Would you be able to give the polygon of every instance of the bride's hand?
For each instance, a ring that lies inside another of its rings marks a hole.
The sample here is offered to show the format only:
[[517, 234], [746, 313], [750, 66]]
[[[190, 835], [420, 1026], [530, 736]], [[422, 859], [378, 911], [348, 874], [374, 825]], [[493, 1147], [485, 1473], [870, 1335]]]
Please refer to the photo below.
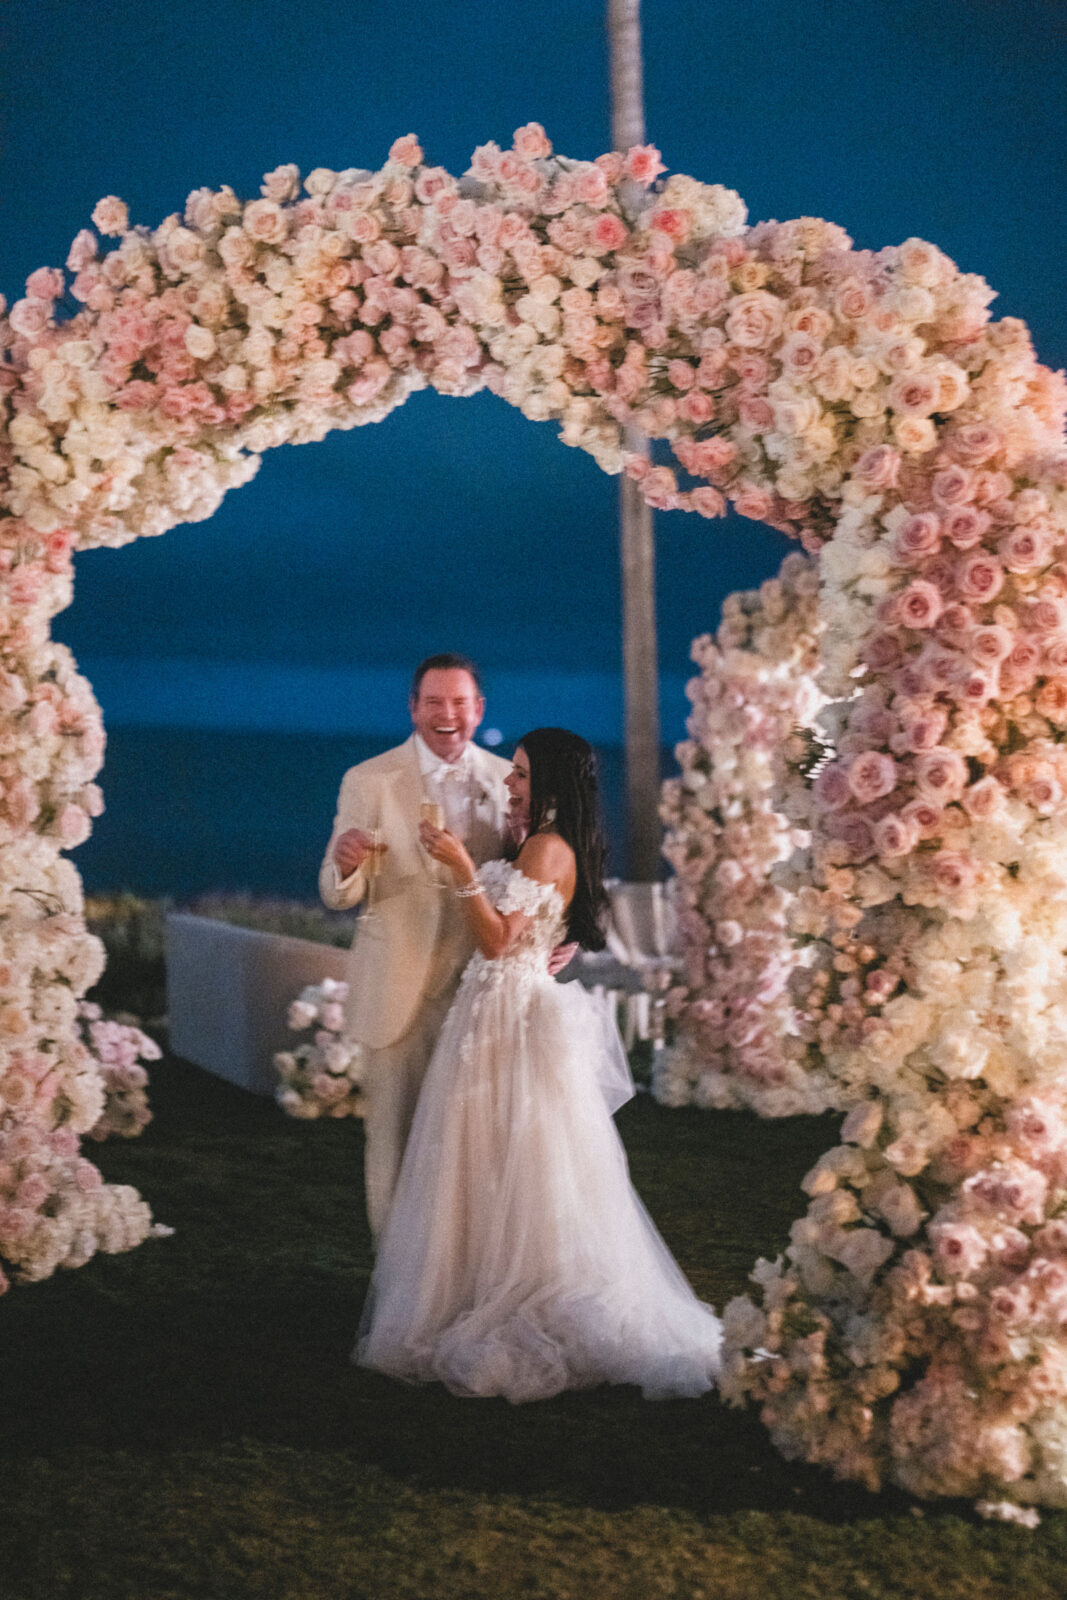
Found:
[[432, 859], [447, 867], [459, 881], [473, 879], [477, 870], [462, 842], [447, 829], [439, 828], [426, 821], [421, 821], [419, 828], [420, 842]]

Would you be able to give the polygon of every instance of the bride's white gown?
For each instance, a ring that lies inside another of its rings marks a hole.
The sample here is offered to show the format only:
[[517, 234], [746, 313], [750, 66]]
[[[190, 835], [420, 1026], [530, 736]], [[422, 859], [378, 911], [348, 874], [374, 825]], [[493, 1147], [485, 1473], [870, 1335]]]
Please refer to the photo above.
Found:
[[709, 1390], [717, 1373], [721, 1327], [713, 1311], [695, 1297], [631, 1185], [624, 1151], [610, 1114], [634, 1091], [620, 1042], [602, 1007], [576, 983], [560, 985], [547, 975], [546, 960], [564, 933], [564, 904], [554, 887], [537, 883], [503, 860], [483, 865], [478, 876], [498, 910], [526, 912], [533, 920], [514, 947], [495, 961], [476, 953], [466, 968], [428, 1069], [380, 1248], [355, 1355], [357, 1362], [404, 1379], [441, 1381], [458, 1394], [528, 1401], [604, 1381], [640, 1385], [647, 1397], [694, 1396]]

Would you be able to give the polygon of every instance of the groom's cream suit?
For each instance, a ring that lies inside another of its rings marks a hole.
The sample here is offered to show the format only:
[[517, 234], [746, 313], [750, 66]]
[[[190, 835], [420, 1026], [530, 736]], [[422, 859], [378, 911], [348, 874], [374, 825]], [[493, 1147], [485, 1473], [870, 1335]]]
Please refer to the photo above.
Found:
[[418, 841], [421, 801], [455, 793], [462, 795], [467, 849], [477, 864], [502, 854], [508, 795], [503, 783], [511, 763], [469, 743], [459, 761], [448, 769], [415, 734], [402, 745], [349, 769], [343, 778], [335, 823], [320, 872], [320, 894], [331, 909], [349, 909], [364, 900], [369, 882], [362, 868], [342, 879], [333, 855], [337, 838], [349, 829], [378, 830], [387, 848], [372, 890], [372, 914], [359, 919], [348, 967], [347, 1033], [365, 1049], [364, 1082], [367, 1210], [372, 1232], [379, 1237], [396, 1181], [421, 1084], [436, 1038], [473, 947], [460, 906], [442, 869], [432, 862]]

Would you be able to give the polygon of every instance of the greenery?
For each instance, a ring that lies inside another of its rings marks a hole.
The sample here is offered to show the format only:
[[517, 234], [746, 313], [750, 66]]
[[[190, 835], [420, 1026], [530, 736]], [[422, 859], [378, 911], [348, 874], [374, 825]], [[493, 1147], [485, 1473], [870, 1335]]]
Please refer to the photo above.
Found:
[[[347, 1361], [372, 1262], [361, 1204], [361, 1131], [358, 1122], [293, 1122], [271, 1104], [168, 1058], [153, 1072], [154, 1121], [141, 1138], [93, 1150], [111, 1180], [136, 1183], [176, 1235], [10, 1294], [2, 1307], [0, 1589], [3, 1600], [508, 1600], [513, 1596], [703, 1600], [935, 1600], [1049, 1600], [1064, 1593], [1067, 1517], [1048, 1515], [1037, 1532], [980, 1523], [965, 1505], [916, 1506], [901, 1495], [872, 1496], [779, 1459], [755, 1416], [727, 1411], [718, 1401], [645, 1403], [634, 1390], [602, 1388], [520, 1408], [397, 1384]], [[834, 1136], [833, 1119], [763, 1122], [742, 1114], [667, 1110], [641, 1095], [619, 1115], [636, 1184], [697, 1290], [718, 1305], [742, 1289], [754, 1258], [783, 1246], [802, 1173]]]

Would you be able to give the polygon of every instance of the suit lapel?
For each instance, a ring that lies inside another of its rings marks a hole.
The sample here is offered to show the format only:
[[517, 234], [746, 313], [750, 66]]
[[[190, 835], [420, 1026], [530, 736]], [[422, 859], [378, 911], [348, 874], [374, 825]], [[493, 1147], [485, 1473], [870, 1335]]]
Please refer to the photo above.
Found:
[[390, 788], [401, 825], [400, 834], [394, 847], [397, 851], [396, 869], [401, 876], [408, 877], [426, 873], [426, 863], [418, 840], [419, 808], [422, 797], [422, 777], [413, 735], [398, 751], [398, 761], [390, 777]]

